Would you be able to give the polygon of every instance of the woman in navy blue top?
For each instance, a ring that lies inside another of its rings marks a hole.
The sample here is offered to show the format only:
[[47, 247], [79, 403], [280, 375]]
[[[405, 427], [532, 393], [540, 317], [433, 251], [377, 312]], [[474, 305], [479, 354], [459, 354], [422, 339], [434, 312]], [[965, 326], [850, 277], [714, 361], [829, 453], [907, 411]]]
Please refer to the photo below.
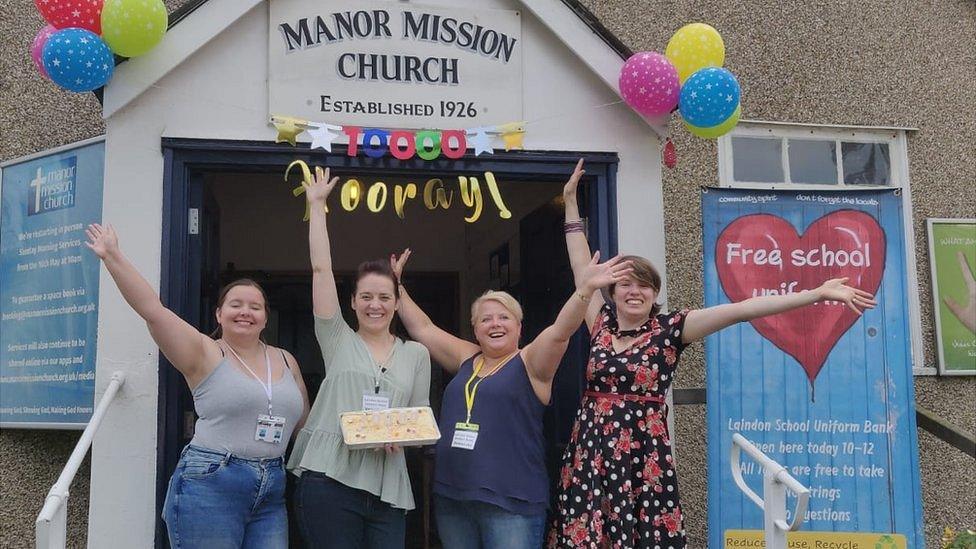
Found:
[[[399, 316], [412, 337], [427, 347], [433, 359], [455, 376], [444, 392], [435, 470], [435, 515], [444, 548], [535, 549], [542, 545], [548, 496], [542, 429], [543, 411], [550, 398], [552, 380], [570, 339], [582, 322], [591, 295], [598, 289], [618, 282], [630, 273], [631, 266], [617, 257], [599, 265], [597, 252], [577, 280], [577, 290], [565, 303], [554, 323], [523, 348], [518, 347], [521, 331], [522, 309], [516, 300], [506, 292], [488, 291], [473, 303], [471, 321], [477, 344], [464, 340], [436, 327], [402, 287]], [[390, 258], [398, 280], [411, 250], [406, 250], [399, 258]]]

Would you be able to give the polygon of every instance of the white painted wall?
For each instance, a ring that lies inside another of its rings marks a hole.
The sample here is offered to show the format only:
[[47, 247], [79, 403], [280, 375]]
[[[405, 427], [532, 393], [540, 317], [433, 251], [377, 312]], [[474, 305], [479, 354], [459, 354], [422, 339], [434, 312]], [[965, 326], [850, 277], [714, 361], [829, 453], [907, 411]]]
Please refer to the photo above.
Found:
[[[122, 247], [153, 286], [159, 287], [163, 164], [159, 140], [162, 136], [225, 139], [273, 140], [275, 133], [267, 123], [267, 3], [260, 3], [225, 30], [209, 29], [217, 35], [125, 107], [111, 112], [106, 121], [106, 156], [104, 220], [114, 224], [120, 233]], [[616, 151], [621, 159], [617, 180], [619, 242], [621, 251], [643, 255], [664, 269], [663, 211], [658, 139], [623, 103], [597, 109], [620, 98], [538, 20], [515, 1], [482, 2], [484, 8], [520, 9], [523, 18], [524, 76], [524, 112], [528, 122], [525, 149], [552, 150]], [[96, 438], [92, 457], [89, 547], [151, 547], [155, 517], [155, 480], [158, 351], [140, 321], [123, 301], [104, 269], [101, 280], [97, 377], [99, 391], [104, 390], [112, 370], [126, 370], [127, 384]], [[167, 40], [179, 36], [180, 27], [206, 30], [205, 19], [220, 20], [218, 5], [227, 1], [212, 0], [170, 32]], [[149, 73], [134, 60], [122, 66], [110, 86], [121, 91], [136, 88]], [[150, 62], [165, 66], [167, 60], [159, 55]], [[449, 0], [425, 0], [429, 4], [450, 4]], [[112, 106], [112, 89], [106, 93], [106, 106]]]

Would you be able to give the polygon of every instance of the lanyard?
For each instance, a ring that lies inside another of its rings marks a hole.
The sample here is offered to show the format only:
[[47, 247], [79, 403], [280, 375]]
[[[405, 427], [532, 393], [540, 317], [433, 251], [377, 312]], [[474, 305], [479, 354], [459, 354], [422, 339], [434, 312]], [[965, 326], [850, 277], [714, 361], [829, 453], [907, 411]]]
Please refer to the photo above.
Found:
[[477, 389], [481, 382], [495, 373], [504, 365], [514, 357], [520, 351], [516, 351], [500, 361], [487, 373], [476, 381], [472, 388], [471, 384], [485, 363], [484, 356], [479, 356], [477, 366], [474, 368], [471, 376], [464, 387], [465, 401], [467, 414], [465, 423], [471, 424], [471, 417]]
[[231, 345], [227, 344], [228, 348], [234, 356], [246, 369], [261, 385], [264, 390], [268, 400], [268, 415], [273, 415], [272, 410], [273, 389], [272, 380], [272, 371], [269, 358], [267, 345], [262, 343], [264, 350], [267, 373], [267, 383], [263, 382], [259, 377], [243, 359], [238, 354]]
[[[388, 369], [388, 366], [396, 349], [396, 339], [394, 342], [388, 355], [384, 361], [380, 363], [373, 361], [374, 377], [374, 394], [379, 394], [380, 388], [380, 378], [385, 374]], [[369, 353], [368, 345], [367, 347], [367, 352]], [[370, 357], [372, 360], [372, 356], [370, 353]]]

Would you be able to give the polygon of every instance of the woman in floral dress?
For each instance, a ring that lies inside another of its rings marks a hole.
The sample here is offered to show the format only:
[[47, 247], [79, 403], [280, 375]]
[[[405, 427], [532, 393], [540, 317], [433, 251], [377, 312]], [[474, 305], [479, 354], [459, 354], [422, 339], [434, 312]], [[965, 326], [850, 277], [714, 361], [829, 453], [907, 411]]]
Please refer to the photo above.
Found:
[[[846, 279], [830, 279], [814, 290], [779, 296], [765, 296], [703, 309], [660, 314], [656, 300], [662, 283], [659, 274], [646, 259], [626, 255], [634, 268], [630, 276], [609, 287], [610, 304], [599, 291], [593, 294], [585, 319], [591, 335], [591, 351], [586, 370], [586, 389], [563, 460], [557, 485], [555, 520], [549, 536], [549, 547], [626, 548], [684, 548], [686, 543], [683, 520], [667, 422], [665, 399], [684, 346], [732, 324], [801, 307], [824, 299], [842, 302], [859, 314], [863, 309], [875, 307], [872, 294], [845, 285]], [[584, 173], [581, 160], [563, 190], [566, 207], [565, 231], [570, 260], [576, 277], [589, 262], [589, 249], [579, 216], [576, 194], [579, 179]]]

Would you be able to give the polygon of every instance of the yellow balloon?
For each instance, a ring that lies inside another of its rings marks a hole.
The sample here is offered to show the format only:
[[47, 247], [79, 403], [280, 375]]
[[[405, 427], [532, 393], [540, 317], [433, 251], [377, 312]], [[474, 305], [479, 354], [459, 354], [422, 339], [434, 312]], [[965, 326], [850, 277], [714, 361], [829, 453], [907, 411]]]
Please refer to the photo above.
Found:
[[695, 72], [706, 67], [722, 67], [724, 62], [725, 54], [724, 42], [718, 32], [712, 26], [702, 23], [693, 23], [684, 26], [673, 35], [667, 46], [665, 54], [677, 70], [681, 84]]
[[724, 121], [716, 126], [706, 127], [701, 127], [693, 126], [685, 122], [686, 126], [691, 133], [699, 137], [712, 139], [717, 138], [731, 131], [737, 124], [741, 115], [741, 105], [739, 105], [733, 113]]

